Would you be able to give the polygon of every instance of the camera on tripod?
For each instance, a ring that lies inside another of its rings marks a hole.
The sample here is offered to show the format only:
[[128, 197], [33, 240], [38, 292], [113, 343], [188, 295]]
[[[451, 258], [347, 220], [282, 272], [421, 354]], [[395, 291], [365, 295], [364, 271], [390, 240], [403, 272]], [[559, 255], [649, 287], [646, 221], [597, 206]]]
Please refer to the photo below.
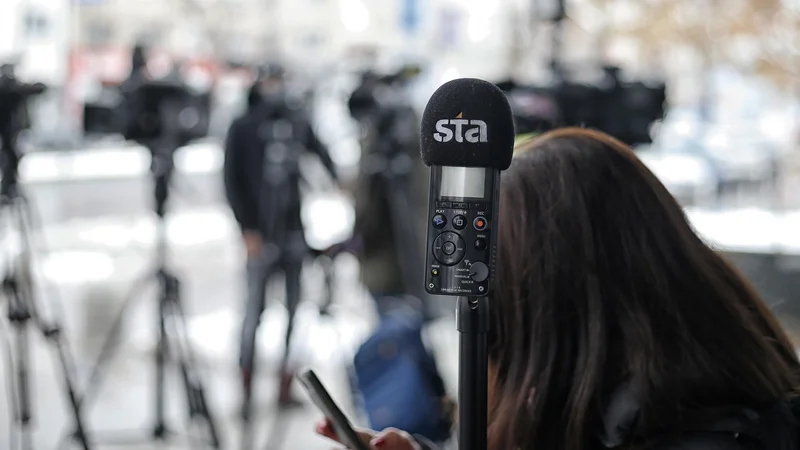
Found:
[[20, 132], [30, 128], [31, 122], [27, 102], [31, 97], [41, 94], [46, 90], [46, 86], [40, 83], [28, 84], [20, 82], [15, 75], [15, 67], [10, 64], [5, 64], [0, 67], [0, 147], [2, 147], [2, 158], [1, 162], [2, 174], [2, 181], [0, 181], [0, 196], [3, 202], [9, 201], [14, 198], [17, 185], [18, 168], [21, 155], [17, 147], [17, 138]]
[[0, 67], [0, 131], [10, 130], [18, 132], [30, 128], [31, 124], [30, 115], [27, 106], [27, 101], [32, 97], [44, 93], [48, 87], [41, 83], [34, 83], [30, 84], [21, 82], [16, 78], [14, 65], [10, 64], [5, 64]]
[[84, 133], [99, 135], [117, 134], [146, 146], [150, 142], [166, 136], [174, 139], [177, 146], [182, 146], [192, 141], [206, 137], [209, 132], [211, 101], [211, 93], [198, 91], [187, 84], [177, 74], [160, 79], [152, 79], [141, 71], [135, 73], [122, 85], [115, 87], [104, 86], [93, 101], [84, 103]]
[[561, 78], [554, 84], [546, 87], [522, 85], [510, 80], [498, 83], [498, 87], [505, 92], [515, 113], [515, 127], [518, 134], [539, 133], [563, 126], [581, 126], [600, 130], [613, 136], [629, 145], [646, 144], [651, 142], [650, 126], [664, 117], [666, 102], [666, 89], [664, 81], [650, 84], [641, 81], [623, 82], [619, 77], [619, 68], [605, 66], [603, 82], [594, 85], [574, 82]]
[[22, 190], [18, 188], [18, 168], [21, 156], [17, 147], [17, 137], [20, 132], [31, 127], [31, 122], [27, 102], [31, 97], [41, 94], [48, 88], [42, 83], [26, 84], [16, 78], [13, 64], [0, 65], [0, 142], [2, 146], [2, 180], [0, 184], [0, 213], [4, 235], [17, 235], [18, 244], [7, 265], [0, 274], [0, 305], [5, 313], [0, 320], [7, 319], [4, 328], [14, 334], [13, 345], [8, 346], [8, 362], [4, 368], [8, 373], [5, 377], [9, 382], [13, 423], [9, 432], [11, 448], [32, 449], [34, 444], [32, 436], [35, 417], [29, 380], [31, 348], [29, 340], [31, 330], [38, 330], [56, 352], [62, 373], [64, 390], [72, 412], [75, 430], [70, 437], [80, 444], [84, 450], [91, 450], [80, 408], [81, 399], [76, 388], [73, 359], [61, 337], [61, 326], [53, 321], [48, 321], [40, 313], [40, 304], [33, 274], [32, 257], [34, 250], [32, 243], [33, 226], [42, 225], [34, 222], [30, 205]]
[[355, 90], [348, 102], [348, 106], [351, 116], [359, 120], [377, 112], [394, 109], [399, 104], [404, 105], [408, 102], [403, 87], [421, 73], [421, 67], [414, 65], [405, 65], [396, 72], [386, 75], [380, 75], [373, 71], [369, 70], [362, 73], [360, 84]]

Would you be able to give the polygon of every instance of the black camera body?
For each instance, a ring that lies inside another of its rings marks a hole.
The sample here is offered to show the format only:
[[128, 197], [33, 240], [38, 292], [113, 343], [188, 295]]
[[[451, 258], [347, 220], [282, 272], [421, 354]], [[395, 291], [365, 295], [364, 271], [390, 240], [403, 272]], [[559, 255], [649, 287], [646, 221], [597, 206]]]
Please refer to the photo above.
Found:
[[548, 86], [532, 86], [520, 85], [511, 80], [501, 82], [496, 85], [507, 94], [515, 114], [515, 127], [518, 134], [541, 133], [558, 127], [575, 126], [597, 129], [613, 136], [630, 145], [651, 143], [650, 126], [664, 117], [667, 97], [665, 83], [623, 82], [614, 67], [607, 67], [603, 83], [595, 85], [572, 82], [566, 79], [559, 79], [555, 84]]
[[431, 200], [429, 204], [426, 262], [426, 292], [436, 295], [485, 296], [490, 294], [496, 256], [496, 233], [491, 232], [497, 221], [496, 206], [499, 202], [499, 170], [485, 168], [431, 166]]
[[161, 136], [175, 136], [182, 144], [207, 136], [210, 122], [210, 94], [193, 93], [182, 83], [166, 81], [149, 81], [136, 86], [126, 97], [126, 125], [123, 135], [126, 139], [140, 142], [155, 139]]
[[25, 83], [20, 83], [15, 77], [3, 74], [0, 78], [0, 129], [19, 131], [30, 128], [31, 124], [30, 115], [27, 106], [27, 100], [32, 97], [44, 93], [47, 88], [44, 84], [38, 83], [29, 84]]
[[122, 87], [105, 93], [105, 96], [92, 103], [87, 102], [84, 108], [84, 132], [91, 134], [121, 134], [125, 139], [145, 144], [166, 136], [176, 140], [179, 146], [208, 135], [210, 120], [211, 94], [194, 92], [182, 82], [170, 80], [152, 80], [141, 78], [128, 80]]

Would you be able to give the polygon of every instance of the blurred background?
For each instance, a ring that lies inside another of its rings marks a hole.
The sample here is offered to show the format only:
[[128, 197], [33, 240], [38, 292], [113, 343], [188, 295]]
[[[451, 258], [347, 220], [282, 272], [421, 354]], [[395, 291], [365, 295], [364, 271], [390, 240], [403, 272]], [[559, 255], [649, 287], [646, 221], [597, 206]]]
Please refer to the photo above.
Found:
[[[60, 322], [73, 357], [78, 391], [97, 390], [84, 407], [86, 427], [99, 438], [111, 431], [152, 428], [157, 285], [136, 292], [138, 298], [125, 313], [117, 351], [101, 383], [89, 377], [117, 313], [137, 280], [153, 268], [159, 228], [152, 200], [151, 151], [104, 121], [117, 107], [109, 100], [130, 76], [133, 46], [147, 46], [147, 69], [153, 77], [177, 73], [186, 87], [205, 95], [206, 130], [182, 141], [174, 156], [165, 232], [170, 267], [181, 278], [187, 337], [205, 383], [205, 395], [227, 449], [239, 446], [238, 340], [245, 287], [245, 257], [239, 228], [227, 204], [223, 182], [224, 143], [232, 120], [246, 113], [249, 91], [264, 63], [282, 65], [289, 97], [306, 113], [337, 169], [343, 189], [331, 189], [316, 158], [301, 158], [300, 169], [308, 183], [302, 191], [302, 218], [308, 247], [320, 253], [352, 236], [356, 213], [351, 190], [363, 169], [365, 121], [353, 112], [352, 93], [375, 78], [372, 94], [382, 111], [395, 108], [399, 98], [418, 115], [437, 86], [456, 77], [477, 77], [496, 82], [509, 96], [521, 136], [564, 124], [600, 128], [628, 142], [685, 207], [689, 218], [701, 236], [730, 256], [755, 284], [800, 343], [800, 0], [792, 0], [266, 0], [3, 0], [0, 4], [0, 64], [14, 65], [18, 83], [44, 83], [46, 92], [26, 98], [28, 126], [20, 128], [17, 151], [23, 154], [18, 173], [36, 218], [31, 237], [37, 306], [48, 319]], [[303, 266], [301, 302], [295, 316], [296, 356], [314, 368], [357, 424], [366, 425], [350, 390], [347, 367], [378, 319], [371, 298], [361, 282], [358, 258], [347, 251], [332, 258], [334, 270], [312, 257]], [[63, 391], [61, 368], [52, 346], [37, 332], [32, 340], [30, 376], [35, 448], [56, 448], [74, 427]], [[327, 449], [330, 445], [312, 433], [319, 412], [310, 404], [287, 411], [274, 406], [275, 371], [263, 370], [255, 394], [256, 448]], [[283, 335], [287, 317], [282, 287], [271, 287], [257, 342], [262, 367], [277, 366], [283, 356]], [[443, 314], [425, 329], [449, 392], [457, 392], [457, 341], [452, 315]], [[185, 430], [186, 402], [176, 370], [167, 375], [167, 414], [178, 431]], [[2, 233], [4, 267], [19, 251], [19, 233]], [[0, 449], [14, 426], [11, 409], [0, 408]], [[188, 448], [182, 439], [166, 444], [143, 444], [138, 448]], [[14, 390], [2, 389], [0, 406], [10, 402]], [[5, 359], [1, 379], [13, 378]], [[453, 308], [452, 299], [441, 299], [445, 310]], [[10, 340], [13, 329], [3, 322]]]

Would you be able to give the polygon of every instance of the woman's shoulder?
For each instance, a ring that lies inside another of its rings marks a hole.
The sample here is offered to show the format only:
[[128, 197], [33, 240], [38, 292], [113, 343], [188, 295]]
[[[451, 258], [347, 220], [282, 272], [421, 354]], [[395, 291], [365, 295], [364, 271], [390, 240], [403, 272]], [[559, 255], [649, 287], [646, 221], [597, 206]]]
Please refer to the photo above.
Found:
[[800, 448], [799, 433], [796, 416], [790, 405], [781, 402], [773, 407], [759, 410], [745, 409], [707, 425], [681, 435], [658, 441], [652, 450], [796, 450]]
[[660, 442], [651, 449], [653, 450], [768, 450], [763, 448], [761, 444], [741, 437], [733, 433], [699, 433], [695, 434], [690, 434]]

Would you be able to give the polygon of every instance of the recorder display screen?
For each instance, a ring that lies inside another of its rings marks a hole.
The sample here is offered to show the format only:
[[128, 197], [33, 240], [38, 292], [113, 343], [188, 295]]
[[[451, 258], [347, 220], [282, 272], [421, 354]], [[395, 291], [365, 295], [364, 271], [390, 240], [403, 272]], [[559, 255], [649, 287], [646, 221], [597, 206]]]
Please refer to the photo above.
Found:
[[485, 194], [485, 188], [486, 174], [484, 168], [464, 167], [448, 167], [446, 166], [441, 168], [441, 179], [439, 195], [443, 197], [456, 197], [479, 198], [484, 198]]

